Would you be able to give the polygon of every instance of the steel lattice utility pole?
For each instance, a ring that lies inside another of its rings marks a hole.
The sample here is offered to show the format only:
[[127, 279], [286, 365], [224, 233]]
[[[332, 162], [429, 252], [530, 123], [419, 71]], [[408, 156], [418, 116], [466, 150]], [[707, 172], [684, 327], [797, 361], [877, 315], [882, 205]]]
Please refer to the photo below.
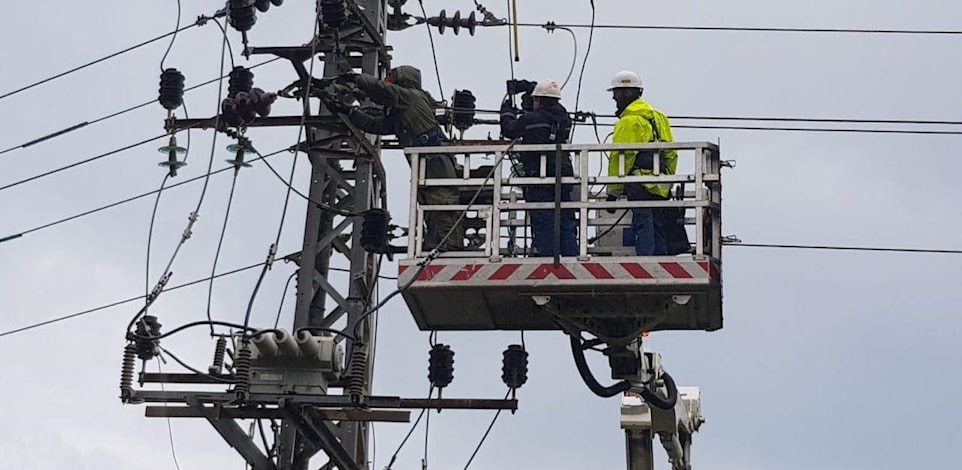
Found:
[[[307, 210], [303, 246], [299, 259], [294, 329], [311, 326], [330, 327], [347, 315], [346, 331], [354, 331], [357, 323], [374, 298], [379, 260], [377, 256], [364, 251], [360, 243], [361, 217], [347, 217], [335, 224], [335, 215], [311, 202]], [[312, 165], [309, 199], [354, 214], [385, 205], [385, 180], [380, 158], [380, 143], [370, 141], [358, 132], [338, 132], [307, 124], [305, 149]], [[385, 40], [387, 13], [386, 0], [347, 0], [349, 14], [360, 20], [360, 26], [345, 27], [332, 34], [319, 34], [312, 45], [303, 47], [323, 54], [325, 78], [359, 68], [364, 73], [383, 77], [388, 66]], [[367, 468], [368, 442], [368, 423], [362, 422], [320, 423], [321, 449], [314, 448], [315, 444], [305, 442], [292, 419], [284, 420], [279, 450], [278, 470], [305, 470], [311, 455], [320, 450], [326, 452], [337, 468]], [[369, 394], [374, 358], [369, 354], [363, 364], [351, 364], [350, 380], [363, 384], [363, 395]], [[331, 258], [342, 255], [349, 261], [348, 285], [336, 285], [328, 277]], [[368, 317], [360, 327], [357, 339], [372, 352], [374, 317]], [[326, 306], [329, 298], [335, 306], [330, 312]], [[354, 345], [347, 339], [346, 351], [352, 351]], [[321, 12], [323, 3], [319, 0], [317, 12]], [[353, 465], [343, 462], [348, 457]]]

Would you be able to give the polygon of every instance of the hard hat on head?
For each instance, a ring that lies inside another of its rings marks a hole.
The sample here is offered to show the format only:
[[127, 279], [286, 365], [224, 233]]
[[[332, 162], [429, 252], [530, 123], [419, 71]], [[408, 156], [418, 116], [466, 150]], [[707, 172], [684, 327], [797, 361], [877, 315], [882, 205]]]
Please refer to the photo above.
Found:
[[608, 88], [607, 91], [611, 91], [617, 88], [628, 88], [643, 89], [640, 77], [636, 73], [629, 71], [620, 71], [612, 79]]
[[542, 80], [537, 83], [532, 93], [532, 97], [546, 97], [550, 98], [561, 99], [561, 89], [558, 83], [553, 80]]

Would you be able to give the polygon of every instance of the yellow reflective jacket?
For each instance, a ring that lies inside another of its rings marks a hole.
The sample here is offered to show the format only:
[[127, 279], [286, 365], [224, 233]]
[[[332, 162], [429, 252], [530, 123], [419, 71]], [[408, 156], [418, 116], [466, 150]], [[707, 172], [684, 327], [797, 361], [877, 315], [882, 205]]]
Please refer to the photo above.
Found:
[[[668, 118], [640, 98], [630, 104], [621, 114], [615, 126], [612, 142], [616, 144], [647, 142], [674, 142]], [[651, 175], [653, 170], [645, 169], [633, 169], [637, 151], [624, 151], [625, 173], [633, 175]], [[663, 152], [662, 157], [664, 164], [660, 169], [662, 174], [674, 174], [677, 166], [677, 151], [672, 150]], [[646, 189], [651, 193], [664, 197], [668, 197], [670, 190], [670, 185], [660, 184], [645, 184]], [[609, 176], [618, 176], [620, 171], [619, 164], [619, 151], [612, 151], [609, 158]], [[620, 197], [624, 192], [623, 184], [609, 184], [607, 190], [608, 194]]]

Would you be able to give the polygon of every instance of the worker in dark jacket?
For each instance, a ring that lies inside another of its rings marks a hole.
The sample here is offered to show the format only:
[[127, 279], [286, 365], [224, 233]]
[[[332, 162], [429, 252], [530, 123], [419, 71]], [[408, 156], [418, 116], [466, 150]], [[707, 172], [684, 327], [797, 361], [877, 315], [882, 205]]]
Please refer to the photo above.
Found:
[[[436, 102], [430, 94], [421, 88], [421, 71], [411, 66], [400, 66], [391, 70], [386, 78], [382, 80], [373, 75], [361, 74], [353, 76], [354, 83], [373, 101], [385, 108], [382, 115], [371, 115], [355, 107], [348, 110], [348, 116], [357, 127], [364, 131], [381, 135], [395, 134], [403, 147], [439, 146], [446, 140], [435, 117]], [[464, 230], [457, 222], [460, 213], [456, 211], [426, 211], [424, 217], [426, 226], [423, 250], [463, 251]], [[430, 178], [457, 178], [454, 156], [446, 154], [431, 154], [422, 160], [425, 165], [425, 177]], [[421, 204], [432, 205], [454, 205], [459, 203], [459, 190], [455, 187], [433, 187], [421, 189], [419, 196]]]
[[[559, 85], [553, 80], [545, 80], [537, 83], [531, 95], [533, 99], [533, 110], [519, 116], [508, 98], [502, 103], [500, 120], [502, 135], [512, 139], [520, 137], [520, 145], [566, 143], [571, 129], [571, 120], [566, 109], [560, 104], [561, 92]], [[539, 256], [556, 256], [554, 210], [531, 210], [530, 216], [534, 246]], [[556, 152], [523, 152], [521, 158], [526, 177], [540, 177], [542, 155], [546, 157], [546, 177], [555, 177], [558, 170], [562, 176], [573, 176], [573, 169], [570, 157], [566, 152], [561, 161], [561, 169], [556, 168]], [[563, 210], [561, 214], [560, 235], [560, 256], [578, 256], [577, 227], [574, 210]], [[526, 202], [555, 202], [555, 188], [551, 185], [529, 185], [523, 189]], [[561, 193], [561, 202], [571, 201], [571, 185], [563, 185]]]

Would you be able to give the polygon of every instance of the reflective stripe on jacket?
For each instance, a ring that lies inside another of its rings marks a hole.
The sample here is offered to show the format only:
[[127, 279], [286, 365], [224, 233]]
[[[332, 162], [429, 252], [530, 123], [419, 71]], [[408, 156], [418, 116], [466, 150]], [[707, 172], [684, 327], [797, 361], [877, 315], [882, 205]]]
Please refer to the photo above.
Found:
[[[618, 144], [648, 142], [674, 142], [668, 118], [661, 112], [652, 107], [646, 102], [640, 98], [630, 104], [620, 115], [614, 129], [612, 142]], [[651, 168], [635, 168], [635, 162], [638, 151], [624, 151], [624, 157], [625, 173], [631, 175], [649, 175], [653, 173]], [[673, 150], [662, 152], [660, 161], [664, 163], [660, 168], [661, 174], [674, 174], [677, 166], [677, 152]], [[619, 164], [620, 151], [611, 151], [609, 159], [609, 176], [618, 176], [620, 171]], [[645, 184], [646, 189], [651, 193], [664, 197], [668, 197], [670, 190], [670, 185], [660, 184]], [[623, 184], [609, 184], [607, 190], [608, 194], [620, 197], [624, 192]]]

